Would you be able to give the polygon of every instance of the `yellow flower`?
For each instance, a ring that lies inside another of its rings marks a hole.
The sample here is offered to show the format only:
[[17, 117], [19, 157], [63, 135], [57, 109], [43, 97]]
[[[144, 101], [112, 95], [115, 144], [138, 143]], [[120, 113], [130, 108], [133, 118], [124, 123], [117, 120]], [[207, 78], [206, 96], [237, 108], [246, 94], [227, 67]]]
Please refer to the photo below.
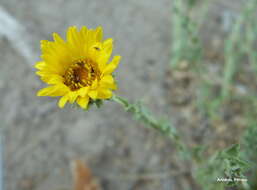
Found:
[[60, 96], [58, 104], [60, 108], [63, 108], [68, 101], [71, 104], [75, 102], [83, 108], [87, 108], [88, 104], [89, 103], [104, 99], [110, 99], [112, 96], [112, 91], [117, 88], [112, 74], [118, 65], [121, 57], [115, 55], [110, 63], [107, 63], [112, 53], [113, 45], [113, 39], [102, 40], [103, 32], [101, 27], [94, 29], [88, 29], [84, 26], [79, 30], [74, 26], [68, 28], [66, 36], [67, 40], [63, 40], [58, 34], [53, 33], [53, 41], [42, 40], [41, 43], [42, 57], [41, 55], [42, 61], [36, 63], [35, 66], [39, 71], [36, 72], [45, 83], [50, 85], [42, 89], [37, 94], [37, 96]]

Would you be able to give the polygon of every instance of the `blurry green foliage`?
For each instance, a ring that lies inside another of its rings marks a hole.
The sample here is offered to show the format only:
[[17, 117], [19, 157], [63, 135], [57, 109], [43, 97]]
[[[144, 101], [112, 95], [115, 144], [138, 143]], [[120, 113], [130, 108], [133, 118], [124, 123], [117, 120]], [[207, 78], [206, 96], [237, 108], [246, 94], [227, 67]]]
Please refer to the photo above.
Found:
[[172, 40], [173, 38], [172, 47], [172, 55], [171, 64], [173, 68], [177, 67], [179, 63], [185, 60], [189, 60], [194, 62], [198, 61], [201, 55], [201, 50], [198, 37], [198, 23], [190, 19], [190, 9], [195, 5], [196, 1], [194, 0], [183, 1], [181, 0], [175, 0], [173, 5], [172, 14]]
[[[209, 1], [191, 0], [174, 0], [172, 12], [172, 45], [171, 50], [172, 54], [171, 61], [171, 65], [173, 70], [177, 69], [180, 63], [184, 61], [188, 62], [190, 67], [199, 77], [199, 88], [197, 89], [197, 105], [202, 114], [210, 120], [220, 119], [221, 115], [219, 110], [227, 100], [237, 100], [243, 103], [247, 111], [245, 114], [249, 121], [249, 124], [244, 135], [242, 133], [242, 140], [238, 139], [238, 143], [223, 150], [219, 150], [213, 155], [206, 157], [206, 152], [208, 149], [208, 145], [200, 145], [190, 148], [183, 142], [175, 127], [165, 120], [158, 119], [143, 106], [141, 102], [131, 104], [125, 99], [114, 95], [112, 100], [120, 104], [138, 120], [143, 122], [147, 127], [155, 129], [172, 140], [175, 145], [182, 160], [191, 161], [195, 168], [192, 174], [203, 190], [224, 190], [229, 186], [237, 187], [241, 190], [249, 190], [256, 185], [254, 181], [257, 177], [257, 100], [255, 92], [249, 92], [249, 95], [244, 96], [231, 93], [235, 78], [245, 60], [248, 60], [253, 70], [257, 73], [257, 51], [255, 50], [257, 38], [257, 19], [255, 16], [257, 9], [257, 0], [251, 0], [247, 1], [235, 21], [224, 42], [224, 62], [221, 66], [223, 71], [220, 77], [221, 81], [218, 92], [216, 83], [203, 77], [202, 74], [206, 72], [206, 67], [203, 63], [204, 48], [199, 37], [202, 20], [205, 16], [208, 10]], [[245, 179], [249, 172], [253, 174], [250, 182], [242, 182], [234, 181], [235, 178], [241, 178]], [[195, 6], [200, 16], [197, 18], [191, 13]], [[221, 179], [232, 179], [232, 181], [226, 182], [221, 182], [216, 180]], [[197, 6], [202, 2], [205, 4], [199, 8]], [[102, 103], [94, 102], [98, 107]]]
[[251, 117], [249, 120], [249, 125], [245, 132], [245, 133], [242, 138], [242, 147], [244, 148], [242, 152], [242, 154], [246, 160], [250, 163], [251, 167], [249, 178], [249, 184], [251, 187], [251, 189], [256, 189], [257, 187], [257, 137], [256, 139], [257, 131], [257, 120]]
[[254, 42], [256, 42], [257, 36], [256, 30], [257, 28], [257, 20], [255, 16], [257, 8], [257, 0], [249, 0], [244, 9], [237, 19], [233, 27], [229, 36], [225, 42], [225, 60], [226, 64], [224, 70], [224, 74], [222, 90], [222, 99], [229, 98], [230, 94], [230, 87], [233, 82], [234, 77], [240, 67], [240, 63], [243, 63], [244, 55], [248, 56], [249, 59], [253, 65], [257, 65], [256, 52], [254, 49]]
[[180, 156], [184, 160], [188, 159], [190, 155], [190, 152], [185, 145], [181, 139], [180, 136], [177, 131], [176, 128], [171, 125], [170, 122], [163, 119], [156, 119], [156, 117], [147, 110], [147, 108], [143, 106], [141, 102], [139, 102], [132, 104], [130, 103], [125, 99], [121, 97], [114, 95], [112, 98], [112, 100], [122, 105], [126, 111], [132, 113], [136, 120], [142, 121], [146, 126], [147, 127], [152, 128], [158, 131], [164, 135], [170, 138], [174, 144], [175, 144]]
[[[171, 65], [173, 70], [177, 68], [182, 61], [186, 61], [190, 64], [190, 68], [199, 75], [199, 87], [197, 90], [197, 104], [202, 114], [211, 120], [216, 120], [221, 117], [220, 112], [221, 108], [227, 100], [237, 100], [243, 103], [244, 109], [248, 109], [247, 117], [249, 125], [244, 135], [242, 133], [242, 146], [236, 145], [224, 150], [219, 151], [214, 155], [206, 159], [204, 153], [208, 147], [199, 146], [193, 150], [191, 155], [198, 165], [195, 177], [204, 190], [225, 190], [227, 185], [237, 186], [241, 189], [249, 189], [257, 186], [257, 169], [256, 165], [257, 161], [257, 95], [255, 91], [249, 91], [247, 96], [239, 96], [232, 92], [237, 74], [241, 71], [247, 61], [252, 69], [257, 75], [257, 0], [249, 0], [244, 3], [241, 11], [235, 19], [233, 25], [228, 33], [224, 43], [224, 61], [221, 76], [221, 85], [200, 76], [207, 71], [203, 63], [204, 48], [199, 37], [202, 21], [205, 17], [206, 11], [208, 8], [209, 0], [174, 0], [172, 12], [172, 28]], [[249, 179], [251, 187], [246, 182], [242, 183], [234, 182], [226, 183], [216, 182], [217, 178], [224, 178], [243, 177], [246, 170], [254, 175]], [[200, 16], [198, 19], [192, 13], [195, 6]], [[217, 92], [217, 85], [220, 85], [219, 89]], [[198, 5], [205, 3], [202, 7]]]
[[[240, 182], [234, 181], [234, 178], [242, 178], [246, 179], [243, 173], [245, 171], [250, 167], [248, 163], [240, 156], [240, 146], [237, 144], [218, 152], [212, 156], [207, 160], [197, 169], [196, 174], [196, 178], [199, 184], [201, 184], [204, 189], [205, 190], [221, 190], [225, 188], [225, 186], [235, 186]], [[221, 182], [217, 180], [219, 179], [231, 179], [232, 181], [225, 182]]]

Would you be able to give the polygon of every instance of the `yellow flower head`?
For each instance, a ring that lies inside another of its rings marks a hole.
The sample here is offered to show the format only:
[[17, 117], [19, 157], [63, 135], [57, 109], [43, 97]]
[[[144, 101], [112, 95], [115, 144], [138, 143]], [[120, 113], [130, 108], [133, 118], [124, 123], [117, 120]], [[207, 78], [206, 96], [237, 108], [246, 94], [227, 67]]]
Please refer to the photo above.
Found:
[[75, 102], [83, 108], [87, 108], [88, 104], [94, 102], [104, 99], [110, 99], [112, 96], [112, 91], [117, 88], [112, 74], [119, 63], [121, 56], [114, 56], [110, 64], [108, 61], [112, 53], [113, 45], [113, 39], [102, 40], [103, 32], [101, 27], [94, 29], [88, 29], [84, 26], [79, 30], [75, 27], [69, 27], [66, 35], [67, 41], [63, 40], [58, 34], [54, 33], [53, 36], [54, 41], [41, 40], [42, 60], [34, 65], [39, 70], [35, 73], [40, 76], [42, 81], [49, 85], [45, 88], [41, 89], [37, 94], [39, 96], [61, 96], [58, 104], [60, 108], [63, 108], [68, 101], [71, 104]]

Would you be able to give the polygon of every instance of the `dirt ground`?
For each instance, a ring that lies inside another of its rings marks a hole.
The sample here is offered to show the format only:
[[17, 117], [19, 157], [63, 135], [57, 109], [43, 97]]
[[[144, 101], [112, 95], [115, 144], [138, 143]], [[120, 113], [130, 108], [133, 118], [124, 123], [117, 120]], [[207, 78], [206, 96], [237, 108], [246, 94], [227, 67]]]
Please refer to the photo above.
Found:
[[[57, 108], [55, 99], [35, 97], [37, 90], [44, 86], [35, 74], [31, 64], [39, 59], [40, 53], [39, 42], [43, 39], [51, 40], [51, 32], [56, 32], [64, 36], [66, 28], [72, 25], [94, 27], [102, 24], [106, 38], [111, 37], [115, 38], [115, 47], [114, 54], [122, 54], [122, 60], [116, 74], [119, 85], [118, 94], [133, 100], [142, 99], [149, 108], [160, 116], [174, 116], [173, 121], [179, 127], [183, 127], [182, 117], [178, 117], [178, 108], [171, 109], [171, 99], [167, 83], [167, 72], [170, 60], [171, 28], [171, 8], [172, 2], [168, 0], [131, 0], [127, 1], [115, 0], [78, 0], [74, 1], [62, 0], [47, 0], [43, 1], [27, 0], [0, 0], [0, 6], [16, 19], [24, 28], [23, 35], [12, 33], [27, 41], [32, 54], [24, 57], [15, 44], [15, 40], [0, 34], [0, 98], [0, 123], [4, 136], [5, 179], [6, 190], [67, 190], [72, 188], [72, 180], [70, 170], [70, 164], [73, 159], [81, 159], [86, 161], [105, 190], [154, 190], [158, 189], [169, 190], [181, 190], [194, 186], [184, 166], [179, 165], [173, 156], [174, 148], [170, 142], [154, 131], [147, 129], [142, 125], [132, 119], [130, 114], [124, 112], [120, 106], [111, 102], [105, 103], [101, 109], [94, 108], [87, 112], [68, 106], [64, 109]], [[141, 178], [139, 173], [151, 173], [155, 175]]]

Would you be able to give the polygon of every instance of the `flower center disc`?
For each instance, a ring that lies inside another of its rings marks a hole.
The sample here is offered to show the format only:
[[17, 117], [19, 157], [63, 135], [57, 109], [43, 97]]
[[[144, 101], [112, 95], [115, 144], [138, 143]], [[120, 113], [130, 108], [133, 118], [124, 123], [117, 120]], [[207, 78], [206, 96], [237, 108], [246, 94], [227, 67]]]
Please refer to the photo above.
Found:
[[91, 86], [94, 80], [97, 79], [99, 80], [100, 74], [99, 70], [96, 63], [90, 60], [83, 60], [75, 63], [70, 66], [65, 73], [64, 78], [64, 84], [68, 86], [72, 91], [77, 90], [83, 87], [87, 86]]

